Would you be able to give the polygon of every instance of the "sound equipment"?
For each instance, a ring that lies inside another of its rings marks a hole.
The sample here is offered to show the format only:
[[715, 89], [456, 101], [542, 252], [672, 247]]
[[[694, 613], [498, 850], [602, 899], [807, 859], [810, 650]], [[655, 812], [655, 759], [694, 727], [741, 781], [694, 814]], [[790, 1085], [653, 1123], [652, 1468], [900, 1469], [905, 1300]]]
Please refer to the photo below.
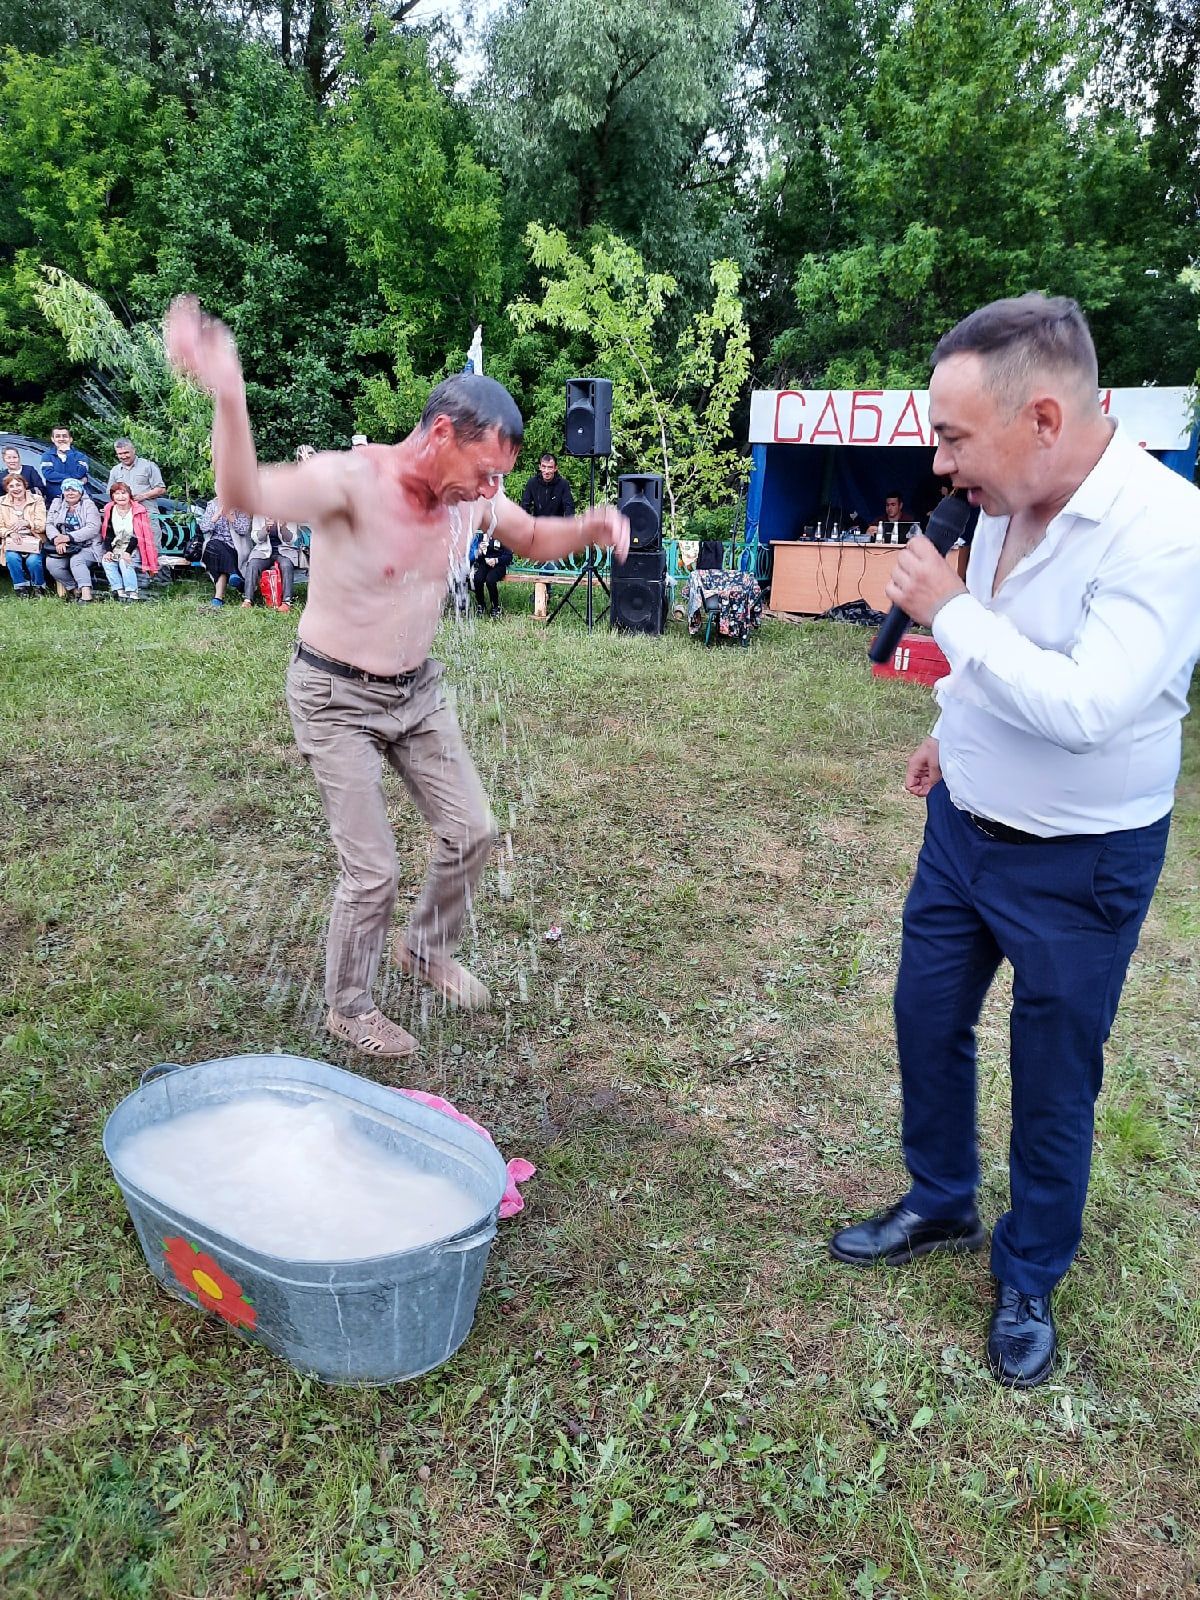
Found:
[[630, 549], [647, 551], [662, 549], [662, 507], [664, 480], [661, 475], [642, 475], [630, 474], [619, 477], [617, 507], [628, 518], [630, 525]]
[[566, 381], [565, 451], [575, 457], [609, 456], [611, 450], [612, 383], [608, 379], [574, 378]]
[[611, 589], [610, 621], [613, 628], [625, 632], [659, 635], [663, 631], [666, 608], [666, 554], [660, 549], [652, 551], [631, 551], [624, 564], [614, 564], [610, 575]]
[[[966, 502], [955, 497], [948, 497], [940, 502], [933, 513], [925, 534], [943, 558], [963, 535], [971, 516], [971, 508]], [[911, 620], [901, 607], [893, 605], [869, 648], [869, 659], [876, 664], [888, 662], [893, 656]]]

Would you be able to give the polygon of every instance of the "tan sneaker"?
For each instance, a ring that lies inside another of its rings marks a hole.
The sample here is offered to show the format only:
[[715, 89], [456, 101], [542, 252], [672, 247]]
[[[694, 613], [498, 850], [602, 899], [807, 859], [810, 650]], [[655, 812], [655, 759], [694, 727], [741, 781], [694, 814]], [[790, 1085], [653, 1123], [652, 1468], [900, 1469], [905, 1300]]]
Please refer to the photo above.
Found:
[[395, 962], [405, 974], [418, 977], [442, 994], [452, 1005], [462, 1009], [485, 1009], [490, 1005], [491, 997], [488, 988], [448, 954], [417, 957], [404, 942], [403, 935], [398, 935], [395, 947]]
[[419, 1048], [417, 1039], [382, 1013], [377, 1007], [361, 1016], [348, 1017], [331, 1010], [326, 1015], [326, 1028], [331, 1034], [352, 1044], [358, 1050], [380, 1057], [399, 1058], [414, 1055]]

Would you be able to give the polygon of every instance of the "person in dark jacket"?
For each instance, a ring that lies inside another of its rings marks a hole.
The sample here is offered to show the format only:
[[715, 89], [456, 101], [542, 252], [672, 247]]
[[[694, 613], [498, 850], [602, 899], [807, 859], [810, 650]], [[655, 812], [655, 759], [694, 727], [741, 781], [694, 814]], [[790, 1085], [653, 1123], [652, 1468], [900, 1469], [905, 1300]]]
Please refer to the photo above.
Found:
[[540, 458], [538, 472], [529, 478], [522, 492], [520, 505], [529, 515], [540, 517], [572, 517], [576, 512], [570, 485], [558, 472], [556, 456], [545, 452]]
[[490, 606], [490, 615], [497, 619], [501, 613], [498, 598], [498, 585], [504, 578], [514, 555], [495, 535], [480, 530], [472, 539], [471, 554], [472, 583], [479, 611], [484, 612], [484, 589], [486, 584]]

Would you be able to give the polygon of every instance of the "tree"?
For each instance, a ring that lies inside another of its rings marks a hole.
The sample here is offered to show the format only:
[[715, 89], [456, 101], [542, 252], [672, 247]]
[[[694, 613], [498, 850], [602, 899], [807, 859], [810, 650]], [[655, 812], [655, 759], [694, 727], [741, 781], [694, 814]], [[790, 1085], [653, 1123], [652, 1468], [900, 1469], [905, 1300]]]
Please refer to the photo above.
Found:
[[712, 252], [740, 244], [731, 202], [741, 156], [714, 139], [734, 74], [740, 9], [738, 0], [665, 0], [653, 6], [637, 0], [510, 0], [485, 37], [486, 69], [480, 88], [486, 151], [504, 173], [510, 220], [518, 230], [533, 219], [557, 227], [576, 240], [598, 225], [630, 240], [646, 260], [693, 288], [703, 284]]
[[224, 69], [247, 34], [248, 17], [256, 8], [254, 1], [244, 7], [221, 0], [126, 0], [119, 8], [104, 0], [61, 0], [53, 6], [30, 5], [27, 0], [0, 0], [0, 36], [22, 52], [69, 61], [79, 52], [102, 58], [119, 70], [131, 70], [161, 92], [199, 104], [221, 84]]
[[[749, 377], [749, 337], [738, 292], [740, 273], [734, 261], [714, 261], [709, 272], [714, 296], [709, 308], [692, 319], [672, 347], [665, 329], [665, 312], [677, 285], [669, 275], [650, 272], [632, 246], [610, 234], [595, 242], [587, 256], [572, 250], [564, 233], [530, 224], [526, 240], [544, 292], [539, 303], [524, 299], [510, 305], [509, 314], [522, 338], [541, 328], [565, 337], [582, 369], [613, 380], [613, 464], [617, 470], [662, 470], [670, 536], [678, 534], [677, 518], [726, 503], [744, 482], [747, 464], [731, 438], [731, 416]], [[548, 410], [561, 419], [562, 388], [548, 394], [542, 385], [532, 396], [531, 444], [545, 438]]]
[[0, 270], [0, 377], [16, 427], [41, 434], [70, 411], [80, 372], [64, 358], [61, 342], [50, 337], [33, 299], [41, 262], [50, 261], [100, 287], [120, 294], [147, 256], [157, 217], [152, 191], [139, 179], [154, 166], [153, 152], [162, 145], [161, 113], [144, 78], [109, 62], [98, 52], [86, 49], [61, 62], [8, 51], [4, 52], [0, 86], [0, 259], [8, 261]]
[[36, 290], [37, 303], [44, 316], [62, 337], [73, 360], [86, 363], [93, 374], [83, 392], [108, 439], [126, 433], [141, 453], [158, 462], [169, 489], [188, 498], [211, 489], [211, 401], [201, 391], [176, 375], [167, 360], [160, 326], [148, 322], [125, 327], [96, 292], [56, 268], [46, 268]]
[[[1122, 114], [1090, 110], [1082, 98], [1094, 51], [1090, 16], [1046, 13], [1037, 0], [1006, 0], [994, 7], [977, 7], [968, 0], [915, 0], [879, 53], [874, 80], [859, 104], [848, 107], [840, 130], [830, 134], [837, 236], [831, 248], [804, 257], [794, 282], [799, 321], [775, 343], [777, 370], [795, 382], [887, 385], [914, 382], [926, 376], [928, 352], [941, 332], [981, 302], [1033, 288], [1075, 295], [1103, 331], [1106, 309], [1135, 301], [1164, 247], [1161, 203], [1138, 131]], [[1105, 372], [1115, 381], [1106, 348], [1100, 349]]]
[[728, 147], [754, 152], [754, 159], [738, 186], [738, 200], [751, 241], [747, 293], [754, 306], [754, 347], [763, 356], [794, 314], [792, 287], [799, 262], [806, 254], [826, 252], [839, 239], [837, 214], [830, 202], [833, 176], [827, 130], [838, 128], [847, 108], [863, 98], [874, 79], [876, 57], [894, 19], [895, 0], [764, 0], [745, 0], [737, 49], [739, 63], [723, 138]]
[[335, 445], [352, 431], [355, 376], [347, 355], [353, 331], [375, 303], [371, 286], [352, 274], [340, 228], [326, 206], [315, 163], [319, 134], [318, 114], [302, 80], [259, 47], [244, 47], [229, 70], [228, 91], [204, 106], [195, 118], [176, 117], [161, 179], [161, 206], [170, 223], [157, 234], [153, 269], [138, 275], [131, 289], [138, 309], [158, 318], [175, 295], [194, 292], [207, 308], [228, 322], [237, 338], [247, 380], [247, 397], [264, 457], [290, 456], [297, 442]]
[[473, 329], [500, 300], [500, 184], [474, 154], [466, 113], [453, 99], [449, 79], [432, 71], [428, 40], [378, 30], [372, 39], [359, 30], [348, 37], [341, 92], [327, 114], [318, 165], [323, 181], [323, 205], [343, 226], [350, 260], [378, 289], [384, 315], [356, 331], [352, 344], [359, 355], [388, 357], [392, 375], [377, 370], [364, 378], [359, 418], [372, 433], [395, 433], [413, 426], [431, 379], [462, 363]]

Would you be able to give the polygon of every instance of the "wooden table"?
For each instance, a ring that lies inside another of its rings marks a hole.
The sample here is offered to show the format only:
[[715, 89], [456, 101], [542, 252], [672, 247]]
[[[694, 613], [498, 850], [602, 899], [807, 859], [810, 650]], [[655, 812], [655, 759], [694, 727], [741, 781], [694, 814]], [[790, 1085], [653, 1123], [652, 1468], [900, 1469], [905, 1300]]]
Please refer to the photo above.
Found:
[[[901, 547], [888, 545], [858, 544], [835, 541], [770, 541], [773, 554], [770, 611], [818, 615], [833, 607], [861, 599], [874, 610], [887, 612], [891, 605], [883, 590]], [[963, 547], [950, 552], [946, 559], [956, 573], [964, 577], [969, 550]]]

